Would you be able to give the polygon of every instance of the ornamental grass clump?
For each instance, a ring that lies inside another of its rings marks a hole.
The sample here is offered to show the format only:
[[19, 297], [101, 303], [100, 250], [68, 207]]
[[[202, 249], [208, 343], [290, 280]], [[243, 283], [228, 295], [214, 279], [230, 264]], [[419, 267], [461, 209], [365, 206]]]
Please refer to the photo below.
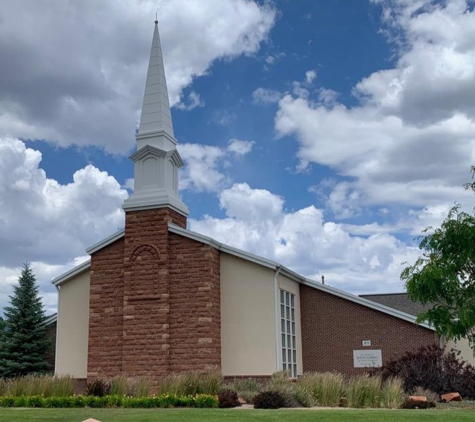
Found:
[[402, 379], [398, 377], [389, 377], [383, 384], [381, 394], [381, 406], [385, 408], [395, 409], [399, 408], [403, 405], [405, 398], [404, 387], [403, 389], [404, 383]]
[[255, 379], [251, 378], [243, 378], [241, 379], [235, 378], [230, 388], [237, 392], [238, 396], [244, 400], [248, 403], [251, 403], [256, 395], [260, 392], [261, 388], [261, 384]]
[[117, 395], [121, 396], [126, 395], [132, 395], [131, 386], [130, 387], [130, 382], [127, 377], [123, 375], [119, 375], [111, 379], [110, 384], [110, 394], [113, 395]]
[[26, 376], [8, 379], [2, 379], [0, 382], [0, 395], [17, 397], [24, 396], [61, 397], [70, 396], [74, 394], [75, 383], [73, 378], [69, 376], [34, 375], [33, 375], [28, 375]]
[[359, 376], [354, 376], [348, 381], [346, 389], [346, 401], [348, 407], [358, 408], [369, 407], [378, 408], [380, 407], [382, 379], [381, 376], [375, 376], [361, 375]]
[[340, 399], [344, 390], [344, 379], [343, 375], [335, 372], [328, 372], [322, 373], [314, 372], [304, 373], [304, 375], [298, 379], [297, 384], [310, 392], [319, 406], [338, 407], [340, 402]]
[[205, 371], [188, 371], [166, 375], [159, 382], [159, 394], [173, 394], [181, 396], [204, 394], [217, 395], [222, 388], [223, 382], [223, 376], [219, 369], [215, 368]]

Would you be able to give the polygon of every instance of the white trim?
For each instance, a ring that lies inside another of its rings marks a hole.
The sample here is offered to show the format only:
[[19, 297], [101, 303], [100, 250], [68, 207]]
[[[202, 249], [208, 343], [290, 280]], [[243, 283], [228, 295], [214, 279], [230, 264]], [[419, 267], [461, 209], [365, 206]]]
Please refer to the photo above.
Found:
[[221, 243], [209, 237], [182, 228], [172, 223], [168, 223], [168, 227], [171, 232], [214, 247], [219, 250], [257, 264], [276, 270], [281, 266], [281, 274], [297, 282], [345, 299], [363, 306], [415, 324], [435, 332], [435, 328], [431, 325], [426, 323], [416, 323], [416, 317], [403, 312], [360, 297], [351, 293], [326, 285], [317, 282], [302, 276], [286, 267], [281, 265], [276, 262]]
[[121, 238], [125, 236], [125, 230], [122, 230], [110, 236], [93, 245], [86, 249], [86, 252], [91, 255], [104, 247], [112, 243]]
[[55, 286], [59, 286], [66, 281], [71, 278], [89, 269], [91, 265], [91, 261], [89, 260], [75, 267], [63, 274], [55, 278], [50, 282]]

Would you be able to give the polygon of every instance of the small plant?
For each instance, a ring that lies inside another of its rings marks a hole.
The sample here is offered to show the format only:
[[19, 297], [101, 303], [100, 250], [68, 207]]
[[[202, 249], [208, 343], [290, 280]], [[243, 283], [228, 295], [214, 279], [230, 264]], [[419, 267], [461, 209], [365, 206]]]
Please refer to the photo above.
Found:
[[141, 377], [137, 379], [136, 380], [133, 386], [133, 395], [136, 397], [148, 397], [150, 394], [151, 385], [151, 381], [150, 378], [146, 377]]
[[304, 387], [298, 385], [294, 387], [293, 394], [293, 398], [303, 407], [312, 407], [316, 405], [316, 402], [311, 392]]
[[193, 405], [194, 407], [201, 408], [217, 408], [218, 406], [218, 400], [216, 396], [215, 395], [207, 394], [199, 394], [194, 398]]
[[86, 392], [87, 396], [90, 396], [103, 397], [109, 394], [110, 392], [110, 388], [111, 388], [110, 384], [102, 380], [99, 379], [94, 381], [86, 384]]
[[119, 396], [127, 395], [131, 395], [131, 390], [129, 387], [129, 381], [126, 376], [121, 375], [114, 377], [110, 382], [110, 394], [113, 395], [121, 395]]
[[258, 394], [254, 399], [254, 407], [257, 409], [277, 409], [285, 407], [285, 400], [281, 393], [277, 391], [265, 391]]
[[311, 393], [318, 405], [322, 406], [335, 407], [339, 406], [340, 399], [344, 389], [344, 380], [343, 375], [335, 372], [327, 372], [323, 373], [313, 372], [306, 373], [298, 379], [297, 384]]
[[218, 396], [219, 408], [230, 408], [239, 407], [240, 405], [238, 398], [237, 392], [234, 391], [229, 389], [225, 389], [219, 392]]
[[251, 391], [239, 391], [238, 393], [238, 397], [242, 398], [244, 400], [248, 403], [252, 403], [255, 397], [259, 392]]
[[427, 400], [435, 403], [439, 401], [440, 401], [440, 396], [436, 393], [433, 391], [427, 389], [421, 388], [423, 387], [417, 386], [413, 391], [411, 395], [416, 396], [424, 396], [428, 399]]
[[370, 407], [380, 407], [381, 384], [382, 380], [380, 376], [374, 376], [362, 375], [353, 377], [348, 381], [346, 393], [347, 406], [355, 408]]
[[391, 377], [386, 380], [383, 385], [381, 393], [381, 403], [382, 407], [386, 408], [395, 409], [400, 408], [404, 402], [404, 398], [403, 380], [398, 377]]

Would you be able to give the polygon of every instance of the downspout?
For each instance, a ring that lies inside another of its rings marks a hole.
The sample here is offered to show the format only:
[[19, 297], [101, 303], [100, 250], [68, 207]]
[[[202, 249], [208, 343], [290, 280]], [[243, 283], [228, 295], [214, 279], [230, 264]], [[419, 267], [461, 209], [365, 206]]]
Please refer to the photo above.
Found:
[[277, 279], [282, 268], [279, 264], [276, 268], [273, 280], [274, 296], [274, 309], [275, 331], [275, 342], [276, 364], [276, 370], [277, 372], [281, 370], [280, 355], [280, 342], [279, 344], [280, 336], [280, 298], [278, 286]]

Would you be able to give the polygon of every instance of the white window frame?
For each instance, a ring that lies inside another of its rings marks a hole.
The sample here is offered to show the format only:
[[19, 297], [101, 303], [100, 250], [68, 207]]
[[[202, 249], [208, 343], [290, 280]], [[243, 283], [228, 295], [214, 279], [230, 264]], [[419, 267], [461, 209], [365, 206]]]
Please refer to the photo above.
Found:
[[280, 289], [280, 308], [281, 330], [281, 348], [282, 368], [284, 371], [288, 371], [291, 377], [297, 377], [298, 372], [297, 363], [297, 343], [296, 320], [296, 312], [295, 308], [296, 300], [296, 295], [290, 292]]

